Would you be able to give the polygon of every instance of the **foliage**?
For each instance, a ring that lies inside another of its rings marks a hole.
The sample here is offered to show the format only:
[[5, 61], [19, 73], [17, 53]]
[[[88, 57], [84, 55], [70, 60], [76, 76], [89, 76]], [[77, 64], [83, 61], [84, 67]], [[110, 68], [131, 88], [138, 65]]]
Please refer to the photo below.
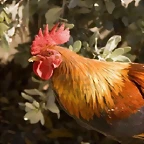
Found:
[[[83, 56], [104, 61], [113, 61], [130, 62], [135, 61], [140, 62], [144, 61], [143, 55], [144, 51], [143, 49], [144, 33], [144, 21], [143, 8], [144, 2], [139, 0], [121, 0], [117, 1], [113, 0], [63, 0], [59, 1], [55, 0], [10, 0], [12, 1], [2, 0], [0, 7], [0, 50], [1, 68], [0, 73], [2, 77], [0, 97], [0, 102], [3, 108], [0, 113], [2, 113], [2, 124], [8, 124], [8, 131], [10, 126], [18, 125], [16, 129], [14, 129], [14, 136], [19, 131], [19, 138], [26, 142], [27, 144], [40, 142], [43, 143], [64, 143], [65, 141], [68, 143], [95, 143], [96, 140], [100, 144], [108, 144], [116, 143], [95, 132], [88, 131], [77, 125], [75, 121], [62, 111], [60, 107], [55, 100], [54, 94], [49, 85], [49, 82], [42, 81], [34, 77], [32, 71], [31, 66], [27, 61], [30, 56], [30, 48], [31, 42], [40, 27], [43, 27], [47, 22], [50, 28], [58, 21], [62, 22], [71, 30], [71, 36], [69, 42], [64, 45], [69, 49]], [[5, 138], [5, 134], [3, 134], [2, 143], [8, 142]], [[11, 112], [15, 113], [12, 118], [15, 120], [9, 119]], [[22, 132], [25, 135], [22, 137]]]

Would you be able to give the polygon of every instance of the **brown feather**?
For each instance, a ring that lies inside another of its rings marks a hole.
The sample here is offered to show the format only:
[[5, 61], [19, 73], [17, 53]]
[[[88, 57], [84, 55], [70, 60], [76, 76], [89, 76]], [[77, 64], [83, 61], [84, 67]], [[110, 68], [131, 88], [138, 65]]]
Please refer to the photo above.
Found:
[[144, 101], [141, 93], [139, 89], [135, 83], [143, 86], [140, 88], [144, 88], [144, 83], [142, 80], [144, 77], [143, 71], [144, 72], [143, 68], [141, 66], [141, 70], [137, 70], [140, 66], [139, 64], [135, 65], [127, 63], [104, 62], [86, 58], [82, 57], [71, 51], [67, 49], [63, 48], [59, 46], [52, 46], [51, 48], [60, 52], [62, 56], [63, 61], [59, 68], [55, 69], [52, 79], [53, 86], [54, 90], [58, 93], [60, 102], [67, 111], [72, 115], [78, 118], [82, 117], [83, 119], [88, 120], [93, 119], [94, 115], [98, 117], [102, 116], [107, 118], [108, 121], [112, 121], [125, 118], [136, 112], [140, 108], [144, 105]]
[[141, 134], [132, 136], [135, 138], [141, 139], [144, 140], [144, 133]]

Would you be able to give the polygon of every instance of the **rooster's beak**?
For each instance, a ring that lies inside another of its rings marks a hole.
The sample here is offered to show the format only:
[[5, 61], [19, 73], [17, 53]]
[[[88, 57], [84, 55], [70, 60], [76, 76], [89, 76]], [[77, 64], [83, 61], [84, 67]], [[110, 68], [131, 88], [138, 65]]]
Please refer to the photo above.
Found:
[[40, 58], [36, 56], [33, 56], [27, 60], [30, 62], [39, 61], [40, 59]]

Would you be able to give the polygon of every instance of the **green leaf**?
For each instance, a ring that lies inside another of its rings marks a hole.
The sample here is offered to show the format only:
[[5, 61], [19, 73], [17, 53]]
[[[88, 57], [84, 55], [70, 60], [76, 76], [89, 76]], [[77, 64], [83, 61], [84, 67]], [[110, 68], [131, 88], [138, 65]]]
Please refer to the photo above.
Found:
[[93, 0], [84, 0], [86, 1], [82, 0], [79, 0], [78, 6], [84, 8], [82, 7], [87, 8], [92, 8], [93, 6]]
[[34, 124], [40, 121], [43, 126], [44, 124], [44, 117], [41, 111], [42, 110], [32, 110], [28, 112], [27, 112], [24, 117], [25, 120], [29, 120], [31, 124]]
[[125, 47], [123, 48], [118, 48], [113, 51], [109, 57], [112, 58], [116, 57], [120, 55], [122, 55], [129, 52], [131, 49], [131, 47]]
[[89, 39], [89, 46], [92, 47], [93, 47], [94, 43], [95, 45], [96, 39], [97, 38], [99, 37], [99, 33], [98, 32], [94, 32], [94, 33]]
[[32, 97], [22, 92], [21, 94], [23, 98], [31, 102], [35, 101], [34, 100]]
[[73, 51], [77, 53], [78, 52], [80, 51], [82, 44], [80, 40], [78, 40], [74, 42], [73, 47]]
[[46, 20], [46, 23], [51, 24], [52, 24], [57, 20], [58, 20], [61, 14], [62, 10], [62, 8], [60, 7], [55, 7], [50, 9], [46, 12], [45, 16]]
[[117, 48], [119, 49], [115, 49], [111, 54], [109, 57], [112, 58], [116, 57], [120, 55], [123, 55], [124, 53], [124, 49], [122, 48]]
[[58, 107], [55, 102], [55, 98], [54, 95], [49, 95], [48, 97], [47, 104], [46, 108], [53, 113], [56, 113], [58, 115], [58, 119], [59, 117], [60, 111]]
[[69, 46], [69, 50], [73, 51], [73, 48], [70, 44]]
[[0, 14], [0, 22], [4, 22], [4, 19], [6, 23], [9, 24], [10, 24], [11, 20], [9, 17], [9, 16], [5, 11], [4, 9]]
[[44, 93], [36, 89], [25, 89], [24, 92], [30, 95], [38, 95], [43, 97], [44, 95]]
[[129, 54], [125, 54], [125, 56], [129, 58], [131, 61], [132, 62], [136, 59], [136, 55]]
[[65, 26], [66, 27], [70, 29], [72, 29], [74, 26], [74, 24], [70, 24], [66, 23]]
[[6, 38], [6, 35], [5, 34], [1, 36], [1, 40], [0, 44], [3, 49], [8, 50], [9, 48], [9, 44]]
[[121, 40], [121, 36], [117, 35], [113, 36], [108, 40], [108, 41], [104, 49], [103, 54], [104, 57], [110, 53], [116, 48], [118, 44]]
[[15, 27], [10, 28], [7, 32], [8, 36], [11, 37], [15, 34]]
[[37, 79], [34, 77], [32, 77], [32, 81], [37, 83], [41, 83], [42, 81]]
[[0, 13], [0, 22], [3, 22], [4, 20], [4, 15], [3, 17], [2, 13]]
[[126, 27], [127, 25], [128, 27], [129, 21], [128, 23], [128, 18], [124, 16], [123, 18], [122, 16], [122, 21]]
[[131, 47], [123, 47], [124, 51], [124, 54], [130, 52], [131, 51]]
[[5, 32], [8, 30], [9, 26], [8, 27], [5, 23], [1, 22], [3, 23], [0, 23], [0, 35], [1, 37], [4, 33]]
[[25, 103], [26, 108], [27, 106], [28, 108], [34, 110], [32, 109], [36, 109], [36, 107], [32, 104], [28, 102]]
[[111, 62], [113, 62], [113, 59], [111, 58], [107, 58], [106, 61]]
[[112, 13], [115, 8], [115, 3], [110, 0], [106, 0], [105, 2], [106, 8], [109, 14], [113, 14]]
[[76, 7], [79, 2], [79, 0], [70, 0], [68, 7], [70, 9]]
[[89, 47], [89, 45], [85, 40], [82, 44], [85, 48]]
[[33, 107], [34, 105], [37, 109], [40, 108], [40, 104], [36, 101], [33, 101]]
[[113, 61], [124, 62], [131, 62], [129, 58], [125, 56], [121, 55], [118, 56], [113, 58], [112, 57]]

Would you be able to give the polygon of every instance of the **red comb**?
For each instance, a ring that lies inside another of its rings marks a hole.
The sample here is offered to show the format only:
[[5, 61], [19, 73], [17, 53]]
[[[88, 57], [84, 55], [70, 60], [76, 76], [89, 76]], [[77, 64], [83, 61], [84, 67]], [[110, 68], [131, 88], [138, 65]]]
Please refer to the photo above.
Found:
[[59, 25], [59, 23], [55, 25], [49, 33], [48, 27], [48, 23], [46, 26], [42, 34], [42, 30], [40, 28], [38, 35], [37, 34], [32, 44], [31, 49], [31, 54], [34, 55], [38, 54], [41, 50], [41, 49], [47, 45], [57, 45], [66, 43], [69, 40], [70, 36], [70, 32], [68, 28], [66, 29], [63, 28], [65, 27], [64, 24], [60, 25], [60, 27], [58, 27]]

